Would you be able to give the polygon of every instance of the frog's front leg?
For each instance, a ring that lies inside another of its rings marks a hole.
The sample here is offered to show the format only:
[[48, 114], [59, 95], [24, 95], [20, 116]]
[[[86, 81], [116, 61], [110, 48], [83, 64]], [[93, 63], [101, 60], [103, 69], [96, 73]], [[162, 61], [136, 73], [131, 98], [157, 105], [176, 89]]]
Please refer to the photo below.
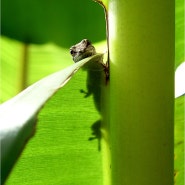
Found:
[[85, 94], [84, 98], [85, 98], [89, 97], [92, 93], [93, 92], [86, 91], [82, 89], [79, 91], [84, 94]]

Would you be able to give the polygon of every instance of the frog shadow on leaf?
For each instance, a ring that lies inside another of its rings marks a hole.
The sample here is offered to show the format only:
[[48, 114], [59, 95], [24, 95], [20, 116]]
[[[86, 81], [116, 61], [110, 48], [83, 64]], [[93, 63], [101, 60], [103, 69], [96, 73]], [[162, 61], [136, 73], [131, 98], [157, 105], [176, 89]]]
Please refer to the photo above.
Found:
[[[93, 95], [93, 98], [95, 106], [99, 113], [101, 114], [101, 90], [103, 85], [105, 85], [109, 77], [108, 70], [107, 66], [103, 63], [103, 59], [102, 57], [98, 59], [87, 63], [83, 66], [83, 69], [87, 71], [87, 80], [86, 84], [87, 88], [87, 92], [81, 89], [80, 92], [85, 94], [84, 98], [91, 96], [89, 95]], [[96, 54], [96, 52], [95, 48], [88, 39], [83, 39], [83, 40], [70, 48], [70, 54], [72, 55], [74, 63], [78, 62], [83, 59]], [[99, 120], [94, 123], [93, 123], [91, 127], [92, 131], [92, 137], [89, 137], [89, 141], [96, 139], [98, 139], [98, 150], [102, 149], [101, 148], [100, 143], [102, 135], [101, 132], [101, 120]]]
[[[87, 98], [92, 95], [93, 97], [94, 104], [98, 112], [101, 114], [101, 93], [102, 85], [105, 84], [105, 79], [106, 81], [105, 74], [102, 68], [98, 69], [100, 70], [93, 70], [87, 69], [87, 82], [86, 80], [87, 91], [86, 91], [82, 89], [79, 91], [84, 94], [85, 94], [84, 98]], [[100, 152], [101, 148], [101, 140], [102, 136], [101, 131], [101, 120], [99, 120], [97, 121], [91, 125], [92, 135], [93, 136], [89, 137], [89, 141], [91, 141], [97, 139], [98, 141], [98, 149]]]

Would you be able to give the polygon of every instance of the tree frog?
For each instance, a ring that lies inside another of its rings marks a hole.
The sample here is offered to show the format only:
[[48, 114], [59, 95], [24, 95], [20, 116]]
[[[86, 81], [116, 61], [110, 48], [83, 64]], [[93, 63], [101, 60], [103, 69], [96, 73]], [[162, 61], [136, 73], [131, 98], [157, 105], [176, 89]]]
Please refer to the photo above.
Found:
[[[93, 61], [86, 64], [88, 67], [84, 66], [87, 71], [87, 93], [83, 90], [80, 92], [85, 93], [85, 97], [87, 97], [91, 95], [93, 95], [94, 103], [97, 110], [101, 113], [101, 91], [103, 86], [107, 84], [108, 76], [108, 70], [107, 66], [103, 63], [103, 58], [99, 60], [101, 61]], [[83, 59], [96, 54], [96, 52], [95, 48], [88, 39], [83, 39], [81, 42], [75, 45], [70, 48], [70, 53], [72, 56], [75, 63]], [[99, 142], [98, 147], [100, 151], [100, 149], [101, 129], [101, 121], [99, 120], [93, 124], [91, 128], [93, 137], [90, 137], [89, 140], [98, 139]]]
[[[83, 40], [70, 48], [70, 54], [72, 55], [73, 59], [73, 60], [75, 63], [78, 62], [83, 59], [94, 55], [96, 54], [96, 52], [95, 48], [88, 39], [83, 39]], [[99, 70], [103, 69], [103, 70], [105, 73], [106, 78], [106, 82], [108, 81], [109, 77], [109, 72], [108, 67], [107, 65], [103, 63], [103, 57], [97, 64], [91, 65], [89, 65], [93, 67], [89, 70]]]
[[75, 63], [83, 59], [96, 54], [96, 51], [94, 47], [88, 39], [83, 39], [81, 42], [75, 45], [70, 48], [70, 54], [72, 55], [73, 59], [73, 60]]

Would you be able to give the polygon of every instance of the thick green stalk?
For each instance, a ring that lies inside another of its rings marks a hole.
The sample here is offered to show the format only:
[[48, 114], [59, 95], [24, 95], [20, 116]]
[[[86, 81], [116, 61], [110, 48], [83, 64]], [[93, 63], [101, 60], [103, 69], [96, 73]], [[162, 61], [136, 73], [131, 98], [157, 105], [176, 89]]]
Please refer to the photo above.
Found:
[[170, 0], [139, 0], [110, 0], [108, 5], [110, 53], [110, 126], [112, 162], [111, 166], [112, 172], [112, 185], [173, 185], [173, 142], [174, 86], [173, 82], [174, 80], [174, 1]]

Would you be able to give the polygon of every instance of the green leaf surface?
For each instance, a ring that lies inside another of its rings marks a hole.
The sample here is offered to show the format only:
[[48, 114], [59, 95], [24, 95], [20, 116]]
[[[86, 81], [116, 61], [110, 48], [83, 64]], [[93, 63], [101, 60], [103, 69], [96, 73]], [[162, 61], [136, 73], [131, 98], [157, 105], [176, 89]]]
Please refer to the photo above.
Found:
[[80, 61], [67, 68], [55, 73], [48, 76], [29, 87], [15, 97], [0, 106], [0, 119], [1, 125], [0, 132], [2, 147], [1, 159], [2, 169], [2, 181], [3, 183], [15, 161], [27, 140], [28, 140], [30, 136], [33, 132], [35, 127], [36, 117], [38, 112], [42, 107], [47, 100], [61, 87], [66, 84], [75, 72], [86, 63], [90, 62], [102, 57], [102, 54], [98, 54]]
[[[185, 110], [185, 96], [183, 95], [175, 99], [175, 150], [175, 157], [174, 155], [175, 163], [175, 172], [174, 170], [175, 176], [175, 185], [183, 185], [185, 181], [184, 166], [184, 136], [184, 130]], [[182, 0], [176, 0], [175, 23], [175, 67], [177, 68], [184, 60], [184, 9], [184, 1]], [[184, 78], [180, 79], [176, 82], [177, 88], [180, 83], [183, 86], [183, 79]], [[179, 88], [183, 89], [182, 87]], [[180, 73], [183, 74], [183, 72]]]
[[184, 129], [185, 111], [185, 97], [184, 95], [177, 98], [176, 97], [175, 104], [175, 142], [175, 157], [174, 155], [175, 163], [175, 172], [174, 170], [175, 176], [175, 185], [183, 185], [185, 181], [184, 172], [184, 151], [184, 140], [185, 134], [184, 136], [185, 127]]
[[0, 44], [1, 50], [1, 56], [0, 67], [1, 71], [0, 76], [1, 83], [0, 88], [0, 103], [1, 103], [6, 100], [7, 100], [12, 97], [19, 93], [22, 89], [20, 83], [21, 85], [22, 77], [22, 71], [21, 71], [23, 63], [22, 62], [23, 50], [23, 46], [24, 44], [15, 40], [10, 39], [3, 37], [0, 38], [1, 46]]
[[185, 7], [184, 5], [184, 1], [182, 0], [176, 0], [175, 3], [176, 3], [175, 12], [175, 68], [176, 68], [185, 60], [184, 55], [184, 47], [185, 43], [184, 32], [185, 25], [184, 14]]
[[62, 48], [52, 43], [50, 43], [43, 45], [36, 45], [32, 44], [28, 45], [25, 51], [25, 44], [5, 37], [1, 37], [1, 74], [0, 72], [1, 82], [0, 90], [1, 98], [1, 103], [9, 99], [17, 94], [21, 91], [26, 87], [32, 84], [42, 78], [56, 71], [66, 67], [74, 63], [73, 62], [69, 53], [69, 49]]
[[70, 80], [71, 81], [54, 95], [45, 106], [40, 113], [38, 119], [37, 131], [35, 135], [27, 145], [6, 184], [10, 185], [13, 184], [21, 184], [25, 185], [32, 184], [36, 185], [51, 184], [61, 184], [98, 185], [102, 184], [101, 152], [98, 151], [98, 140], [96, 139], [89, 141], [89, 137], [92, 137], [91, 132], [92, 134], [91, 126], [100, 119], [100, 116], [94, 105], [92, 96], [85, 98], [83, 93], [80, 93], [81, 88], [86, 91], [86, 81], [87, 75], [86, 71], [81, 70]]

